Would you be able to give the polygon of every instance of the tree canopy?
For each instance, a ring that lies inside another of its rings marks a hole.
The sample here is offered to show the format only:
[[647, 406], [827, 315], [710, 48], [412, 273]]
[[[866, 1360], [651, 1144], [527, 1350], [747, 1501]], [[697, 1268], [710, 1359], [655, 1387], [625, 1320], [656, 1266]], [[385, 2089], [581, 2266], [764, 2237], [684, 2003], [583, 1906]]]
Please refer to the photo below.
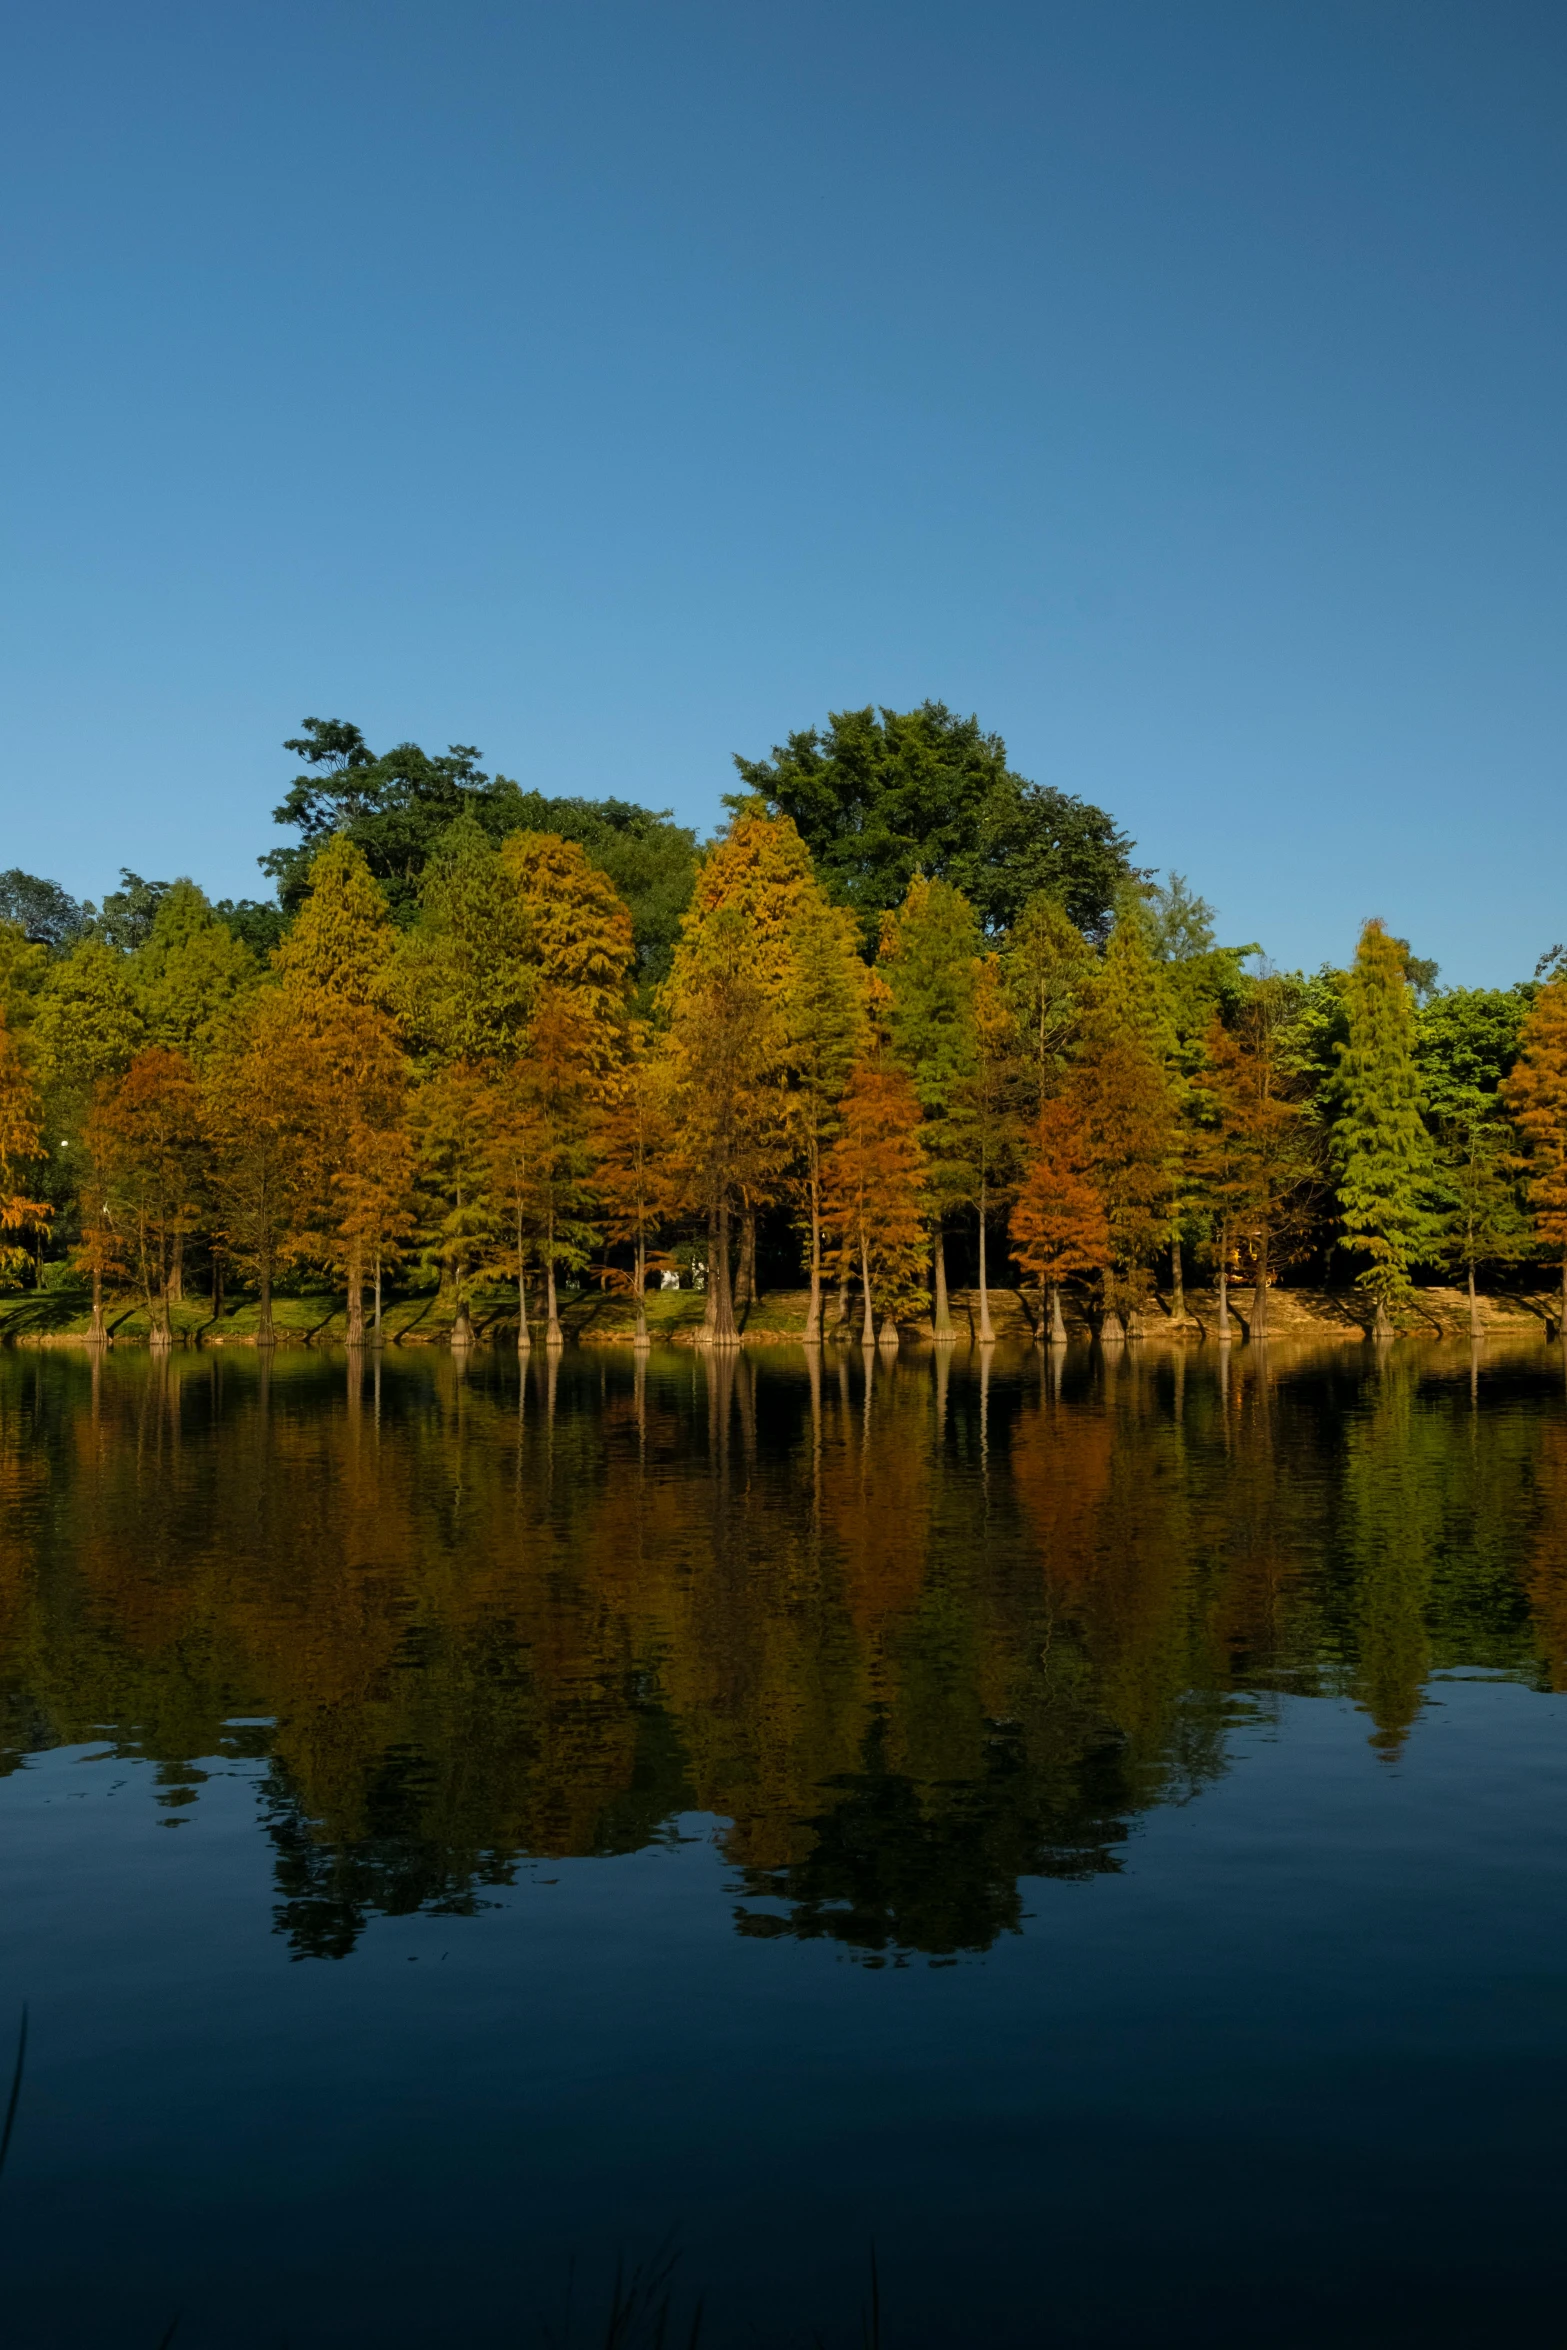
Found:
[[875, 707], [829, 714], [827, 728], [796, 731], [765, 760], [734, 759], [747, 793], [729, 797], [732, 808], [752, 794], [794, 821], [827, 888], [857, 910], [872, 937], [880, 914], [901, 905], [916, 874], [949, 882], [963, 892], [991, 936], [1012, 927], [1028, 898], [1042, 891], [1062, 904], [1083, 934], [1098, 938], [1108, 929], [1117, 891], [1128, 876], [1131, 844], [1106, 812], [1073, 795], [1031, 782], [1008, 767], [1005, 741], [937, 701], [906, 713]]

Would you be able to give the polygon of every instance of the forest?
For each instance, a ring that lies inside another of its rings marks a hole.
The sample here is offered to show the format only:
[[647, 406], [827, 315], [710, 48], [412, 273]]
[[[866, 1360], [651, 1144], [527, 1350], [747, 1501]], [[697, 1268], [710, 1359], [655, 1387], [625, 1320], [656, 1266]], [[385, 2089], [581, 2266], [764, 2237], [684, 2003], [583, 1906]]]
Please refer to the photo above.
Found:
[[893, 1343], [910, 1324], [949, 1336], [955, 1278], [973, 1288], [982, 1341], [998, 1286], [1026, 1292], [1042, 1338], [1065, 1339], [1064, 1290], [1112, 1343], [1158, 1311], [1182, 1319], [1188, 1280], [1211, 1285], [1225, 1336], [1231, 1283], [1250, 1289], [1249, 1335], [1266, 1335], [1269, 1289], [1296, 1281], [1354, 1288], [1375, 1331], [1396, 1328], [1423, 1282], [1567, 1288], [1567, 975], [1559, 949], [1510, 989], [1454, 989], [1376, 919], [1341, 966], [1281, 973], [1254, 946], [1218, 944], [1211, 909], [1178, 875], [1159, 882], [1105, 812], [1013, 773], [1001, 739], [931, 702], [914, 711], [843, 712], [739, 769], [725, 824], [711, 842], [626, 799], [549, 798], [481, 770], [472, 747], [374, 753], [353, 725], [312, 719], [288, 746], [303, 768], [275, 815], [295, 839], [261, 859], [273, 898], [211, 903], [193, 880], [123, 879], [98, 907], [19, 870], [0, 875], [0, 1276], [12, 1290], [75, 1288], [99, 1338], [115, 1300], [139, 1300], [154, 1343], [168, 1343], [182, 1298], [252, 1296], [260, 1344], [275, 1338], [274, 1297], [306, 1276], [343, 1296], [350, 1343], [375, 1338], [389, 1291], [434, 1287], [460, 1346], [502, 1284], [519, 1344], [561, 1342], [561, 1296], [592, 1284], [627, 1297], [644, 1338], [650, 1286], [701, 1289], [704, 1340], [734, 1344], [765, 1275], [808, 1293], [802, 1337]]

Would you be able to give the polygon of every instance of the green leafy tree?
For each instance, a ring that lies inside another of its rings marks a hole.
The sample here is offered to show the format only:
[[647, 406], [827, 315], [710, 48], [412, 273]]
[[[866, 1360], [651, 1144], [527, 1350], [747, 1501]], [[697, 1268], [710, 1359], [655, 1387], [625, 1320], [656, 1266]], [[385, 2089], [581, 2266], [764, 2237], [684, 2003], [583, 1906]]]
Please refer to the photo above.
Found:
[[1004, 741], [934, 701], [906, 713], [874, 708], [830, 714], [827, 728], [795, 732], [765, 760], [734, 759], [747, 791], [794, 820], [829, 891], [857, 911], [872, 938], [880, 915], [901, 905], [918, 874], [962, 890], [987, 933], [998, 936], [1015, 922], [1028, 900], [1041, 891], [1058, 900], [1085, 934], [1102, 935], [1128, 868], [1129, 843], [1102, 810], [1052, 787], [1035, 785], [1009, 768]]
[[1411, 1268], [1431, 1259], [1438, 1242], [1438, 1224], [1432, 1209], [1433, 1150], [1424, 1120], [1412, 991], [1406, 975], [1408, 949], [1373, 918], [1363, 930], [1345, 990], [1348, 1037], [1340, 1049], [1337, 1088], [1339, 1114], [1333, 1137], [1344, 1248], [1368, 1260], [1356, 1281], [1374, 1302], [1376, 1334], [1388, 1332], [1392, 1312], [1412, 1293]]
[[[476, 748], [457, 744], [436, 757], [406, 742], [381, 755], [372, 751], [358, 728], [344, 721], [308, 719], [301, 736], [284, 744], [307, 765], [274, 813], [274, 822], [299, 832], [298, 844], [270, 852], [259, 861], [276, 882], [284, 911], [292, 912], [303, 899], [310, 858], [331, 834], [343, 833], [356, 842], [401, 924], [415, 919], [425, 870], [459, 821], [475, 827], [495, 846], [517, 831], [554, 835], [580, 845], [594, 868], [607, 875], [630, 910], [634, 927], [638, 983], [646, 992], [667, 975], [681, 916], [689, 901], [699, 856], [694, 832], [618, 796], [596, 801], [574, 796], [552, 798], [480, 769]], [[254, 908], [234, 911], [256, 920]]]
[[0, 872], [0, 923], [17, 926], [26, 940], [55, 952], [67, 951], [82, 933], [88, 920], [88, 909], [68, 895], [61, 885], [14, 868]]
[[261, 977], [256, 960], [228, 927], [218, 920], [203, 893], [187, 878], [174, 882], [158, 904], [147, 938], [132, 959], [130, 975], [150, 1043], [189, 1055], [199, 1066], [219, 1034], [235, 994]]
[[464, 820], [451, 827], [421, 880], [419, 918], [399, 939], [393, 992], [410, 1032], [418, 1044], [441, 1060], [510, 1061], [524, 1048], [528, 1022], [539, 1000], [540, 968], [533, 923], [514, 877], [504, 867], [498, 852], [477, 824]]
[[1531, 1237], [1518, 1186], [1518, 1137], [1506, 1112], [1502, 1090], [1517, 1060], [1521, 1031], [1530, 1009], [1531, 991], [1523, 985], [1507, 989], [1450, 989], [1430, 994], [1416, 1015], [1416, 1050], [1427, 1120], [1435, 1144], [1442, 1220], [1441, 1255], [1463, 1274], [1468, 1294], [1471, 1332], [1480, 1332], [1477, 1267], [1510, 1263], [1527, 1253]]
[[1035, 1118], [1058, 1091], [1095, 987], [1095, 954], [1058, 900], [1041, 891], [1027, 900], [1001, 951], [1001, 979], [1016, 1025], [1027, 1068], [1030, 1108]]

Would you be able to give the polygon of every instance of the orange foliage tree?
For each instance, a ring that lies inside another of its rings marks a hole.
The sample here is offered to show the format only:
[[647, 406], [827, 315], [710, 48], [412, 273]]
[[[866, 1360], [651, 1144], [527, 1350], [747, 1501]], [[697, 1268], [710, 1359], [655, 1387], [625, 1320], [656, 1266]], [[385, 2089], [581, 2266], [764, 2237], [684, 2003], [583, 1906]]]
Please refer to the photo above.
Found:
[[614, 1077], [593, 1129], [594, 1188], [603, 1207], [607, 1237], [632, 1249], [634, 1262], [629, 1284], [636, 1303], [636, 1340], [640, 1345], [648, 1340], [645, 1297], [649, 1265], [668, 1261], [655, 1255], [654, 1244], [671, 1208], [671, 1188], [666, 1167], [668, 1135], [668, 1071], [649, 1056], [645, 1030], [638, 1024], [632, 1032], [630, 1056]]
[[1251, 1336], [1266, 1336], [1269, 1279], [1275, 1258], [1301, 1231], [1318, 1169], [1313, 1131], [1307, 1123], [1300, 1079], [1284, 1067], [1280, 1052], [1280, 1032], [1285, 1003], [1278, 986], [1264, 980], [1241, 1007], [1230, 1029], [1215, 1015], [1205, 1038], [1206, 1066], [1193, 1078], [1193, 1094], [1207, 1117], [1194, 1151], [1199, 1184], [1213, 1210], [1218, 1231], [1220, 1295], [1224, 1301], [1230, 1241], [1243, 1241], [1251, 1255], [1254, 1281]]
[[[18, 1187], [21, 1168], [42, 1158], [41, 1107], [31, 1078], [0, 1010], [0, 1235], [18, 1235], [45, 1230], [52, 1214], [49, 1205], [26, 1196]], [[0, 1267], [9, 1275], [24, 1266], [28, 1256], [22, 1239], [0, 1241]]]
[[1093, 1156], [1075, 1103], [1059, 1097], [1045, 1104], [1031, 1132], [1024, 1171], [1010, 1215], [1011, 1246], [1022, 1270], [1039, 1281], [1042, 1334], [1047, 1310], [1052, 1343], [1064, 1342], [1066, 1335], [1059, 1288], [1064, 1279], [1105, 1270], [1111, 1260], [1110, 1230], [1104, 1204], [1093, 1178]]
[[823, 1162], [822, 1219], [835, 1240], [834, 1262], [842, 1274], [859, 1270], [863, 1288], [863, 1343], [875, 1344], [875, 1312], [883, 1315], [883, 1337], [896, 1339], [896, 1313], [924, 1309], [929, 1299], [921, 1277], [928, 1253], [926, 1171], [919, 1138], [920, 1106], [912, 1082], [895, 1064], [878, 1058], [862, 1060], [853, 1071], [841, 1105], [841, 1130]]

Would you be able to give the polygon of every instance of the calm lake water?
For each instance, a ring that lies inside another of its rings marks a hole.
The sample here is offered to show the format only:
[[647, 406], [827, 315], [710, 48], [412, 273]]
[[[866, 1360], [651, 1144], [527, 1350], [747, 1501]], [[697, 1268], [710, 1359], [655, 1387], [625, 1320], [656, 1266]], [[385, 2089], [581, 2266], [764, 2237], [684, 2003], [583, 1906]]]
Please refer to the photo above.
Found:
[[572, 1353], [559, 1363], [389, 1355], [0, 1355], [0, 2040], [28, 2001], [32, 2050], [0, 2211], [0, 2298], [8, 2344], [152, 2346], [180, 2310], [179, 2349], [559, 2339], [574, 2258], [577, 2342], [593, 2341], [608, 2268], [677, 2231], [716, 2344], [856, 2343], [874, 2241], [889, 2345], [1449, 2344], [1556, 2336], [1567, 2273], [1567, 1697], [1567, 1398], [1559, 1349], [1481, 1363], [1410, 1347], [1305, 1358], [1010, 1355], [878, 1360]]

